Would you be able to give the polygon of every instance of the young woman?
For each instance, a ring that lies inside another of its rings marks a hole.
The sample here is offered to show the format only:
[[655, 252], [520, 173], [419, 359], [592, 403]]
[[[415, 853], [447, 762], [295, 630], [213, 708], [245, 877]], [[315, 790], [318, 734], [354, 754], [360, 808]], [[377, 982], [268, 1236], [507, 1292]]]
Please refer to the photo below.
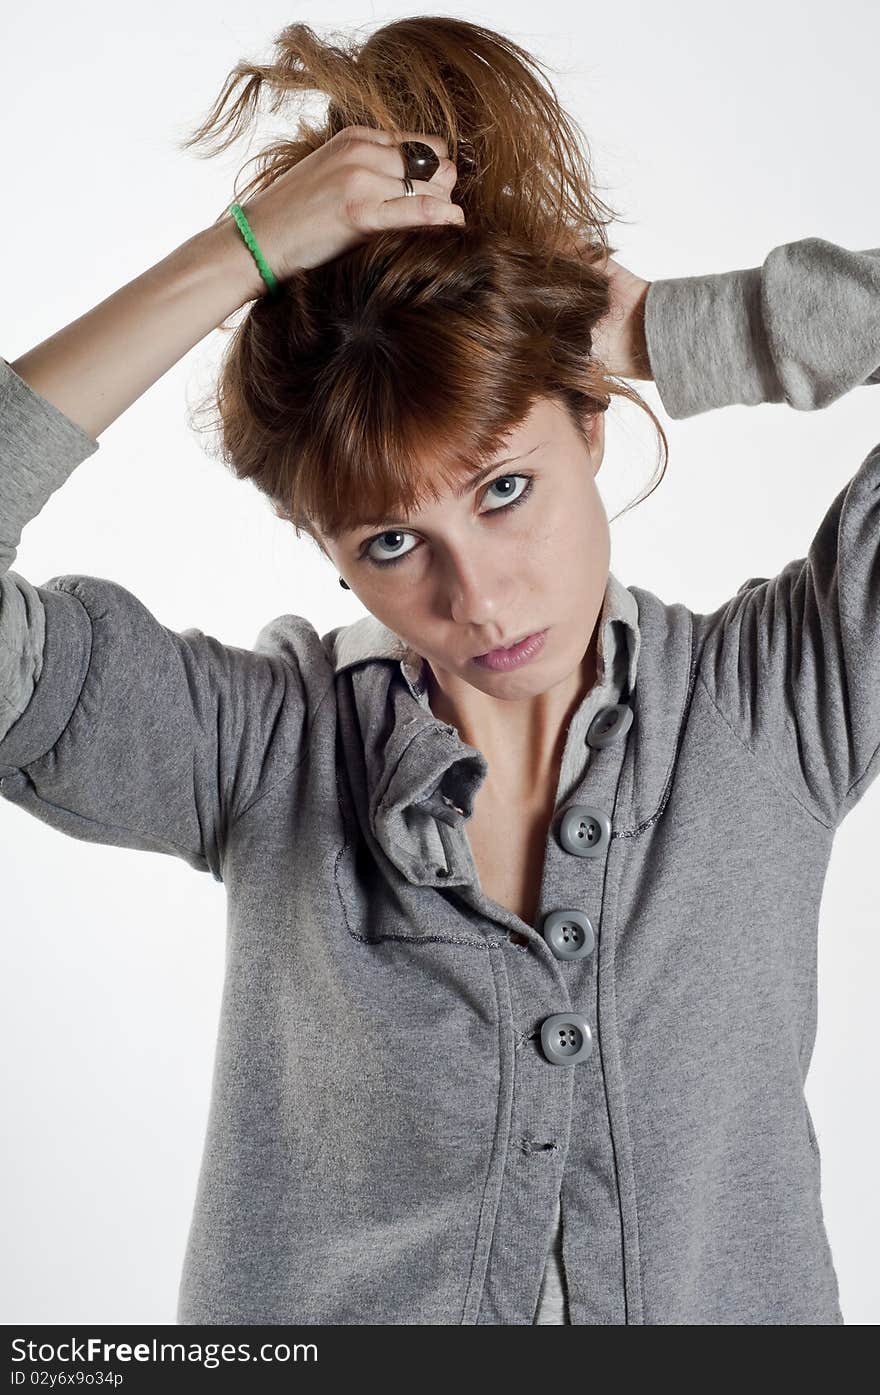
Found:
[[[670, 417], [759, 401], [817, 410], [859, 384], [880, 382], [880, 248], [857, 253], [814, 237], [774, 247], [760, 267], [649, 284], [615, 264], [577, 132], [521, 48], [462, 20], [419, 18], [389, 24], [349, 52], [294, 24], [280, 35], [274, 64], [236, 69], [245, 91], [227, 113], [228, 88], [197, 139], [238, 120], [260, 91], [320, 90], [330, 98], [326, 125], [268, 150], [240, 223], [228, 213], [73, 324], [0, 370], [0, 794], [73, 838], [173, 854], [224, 883], [228, 897], [226, 977], [206, 1144], [178, 1302], [180, 1323], [833, 1324], [843, 1321], [820, 1205], [820, 1160], [803, 1090], [815, 1034], [817, 913], [835, 830], [877, 773], [880, 756], [880, 444], [833, 501], [807, 552], [770, 578], [752, 578], [709, 615], [612, 576], [608, 524], [596, 484], [611, 396], [643, 402], [620, 378], [653, 378]], [[369, 614], [321, 636], [302, 614], [271, 620], [251, 651], [162, 625], [125, 587], [93, 576], [59, 576], [38, 588], [10, 569], [22, 531], [117, 416], [209, 331], [240, 309], [216, 392], [225, 461], [325, 552]]]

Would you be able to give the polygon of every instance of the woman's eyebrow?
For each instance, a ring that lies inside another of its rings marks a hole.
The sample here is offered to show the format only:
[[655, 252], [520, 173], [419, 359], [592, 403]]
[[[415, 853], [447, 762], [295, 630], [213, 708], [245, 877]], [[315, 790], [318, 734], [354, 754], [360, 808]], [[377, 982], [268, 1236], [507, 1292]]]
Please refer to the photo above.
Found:
[[494, 461], [471, 476], [464, 483], [456, 492], [458, 498], [462, 498], [466, 493], [477, 485], [493, 471], [500, 466], [508, 464], [526, 458], [547, 443], [542, 441], [534, 446], [529, 450], [521, 454]]

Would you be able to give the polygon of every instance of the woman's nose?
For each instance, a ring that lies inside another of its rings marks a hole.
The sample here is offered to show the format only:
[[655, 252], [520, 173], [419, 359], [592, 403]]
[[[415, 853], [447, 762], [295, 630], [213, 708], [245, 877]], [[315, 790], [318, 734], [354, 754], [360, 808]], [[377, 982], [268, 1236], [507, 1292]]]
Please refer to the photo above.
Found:
[[486, 564], [470, 559], [465, 563], [450, 563], [449, 590], [450, 610], [457, 623], [482, 626], [496, 621], [499, 615], [507, 612], [510, 601], [510, 585]]

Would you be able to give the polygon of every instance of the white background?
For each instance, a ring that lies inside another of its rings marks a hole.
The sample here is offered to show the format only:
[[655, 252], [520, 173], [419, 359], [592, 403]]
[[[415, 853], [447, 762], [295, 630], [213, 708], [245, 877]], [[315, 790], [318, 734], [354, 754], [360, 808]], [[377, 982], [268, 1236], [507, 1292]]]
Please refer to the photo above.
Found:
[[[780, 243], [818, 235], [856, 250], [880, 245], [880, 193], [876, 148], [880, 8], [869, 0], [726, 4], [629, 2], [625, 8], [562, 3], [392, 7], [155, 0], [148, 6], [55, 3], [6, 8], [0, 40], [3, 103], [2, 356], [12, 361], [209, 224], [231, 200], [233, 177], [270, 127], [210, 160], [174, 148], [204, 116], [236, 60], [267, 61], [275, 33], [296, 19], [320, 30], [372, 28], [407, 13], [450, 13], [503, 31], [548, 64], [560, 98], [586, 131], [600, 193], [627, 219], [609, 229], [618, 261], [650, 280], [756, 266]], [[223, 969], [225, 890], [177, 859], [73, 841], [0, 800], [2, 1118], [2, 1323], [171, 1323], [203, 1142]], [[117, 579], [175, 630], [195, 625], [231, 644], [251, 646], [264, 621], [283, 612], [305, 613], [321, 634], [364, 613], [324, 560], [275, 517], [265, 499], [209, 458], [186, 424], [186, 409], [208, 384], [222, 340], [213, 332], [101, 436], [99, 448], [26, 528], [13, 568], [36, 584], [69, 572]], [[751, 575], [769, 575], [805, 552], [826, 509], [880, 437], [880, 388], [863, 387], [816, 414], [777, 405], [737, 406], [676, 423], [666, 417], [653, 384], [635, 384], [667, 425], [672, 455], [665, 480], [647, 501], [612, 525], [612, 569], [620, 579], [702, 612], [713, 609]], [[819, 947], [819, 1031], [806, 1091], [823, 1158], [824, 1206], [846, 1323], [875, 1324], [880, 1319], [876, 987], [880, 974], [880, 894], [876, 881], [880, 781], [869, 789], [838, 831], [823, 897]], [[606, 457], [598, 479], [610, 517], [646, 488], [656, 466], [655, 436], [644, 414], [624, 403], [608, 412]]]

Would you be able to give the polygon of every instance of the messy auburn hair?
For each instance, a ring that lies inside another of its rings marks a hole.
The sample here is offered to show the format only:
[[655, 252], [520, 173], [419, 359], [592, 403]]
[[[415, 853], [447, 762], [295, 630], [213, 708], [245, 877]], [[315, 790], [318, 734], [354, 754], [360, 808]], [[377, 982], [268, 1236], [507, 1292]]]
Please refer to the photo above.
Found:
[[321, 539], [390, 516], [407, 516], [493, 458], [539, 396], [557, 399], [584, 440], [594, 415], [607, 409], [613, 396], [626, 398], [648, 412], [663, 442], [663, 475], [669, 446], [656, 414], [633, 388], [611, 376], [592, 352], [592, 329], [610, 308], [609, 280], [599, 268], [613, 251], [604, 229], [618, 215], [595, 194], [586, 140], [531, 55], [512, 40], [474, 23], [447, 17], [414, 16], [385, 24], [364, 41], [336, 34], [324, 41], [305, 23], [290, 24], [276, 37], [273, 61], [263, 66], [241, 60], [229, 74], [208, 116], [180, 148], [187, 149], [228, 132], [212, 153], [222, 152], [240, 135], [266, 87], [275, 113], [291, 93], [317, 92], [330, 99], [322, 126], [299, 117], [295, 132], [255, 155], [257, 173], [235, 198], [242, 203], [350, 124], [443, 135], [458, 173], [452, 196], [464, 209], [466, 225], [432, 225], [375, 233], [347, 254], [284, 279], [276, 296], [263, 295], [248, 305], [224, 350], [218, 381], [201, 408], [215, 409], [222, 461], [241, 479], [251, 479], [281, 515], [325, 550]]

